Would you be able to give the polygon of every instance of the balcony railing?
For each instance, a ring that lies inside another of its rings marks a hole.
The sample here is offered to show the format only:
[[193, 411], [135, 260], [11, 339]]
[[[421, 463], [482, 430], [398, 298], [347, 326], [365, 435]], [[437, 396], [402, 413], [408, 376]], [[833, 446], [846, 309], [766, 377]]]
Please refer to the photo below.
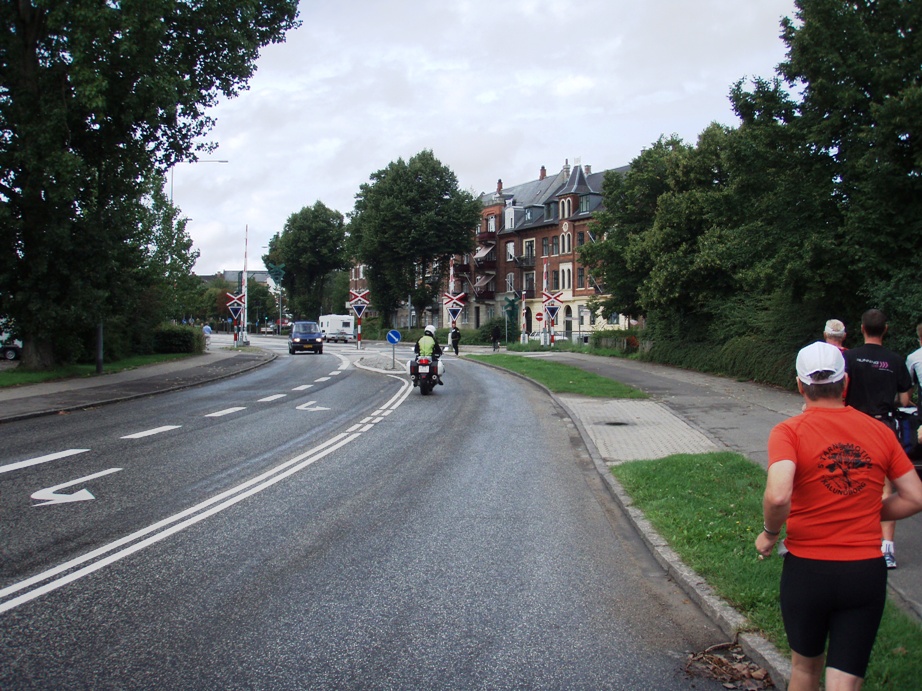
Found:
[[523, 255], [515, 257], [515, 263], [518, 267], [523, 268], [533, 268], [535, 265], [535, 255]]
[[476, 260], [478, 271], [495, 271], [497, 264], [496, 260], [483, 259]]
[[487, 243], [491, 243], [496, 241], [496, 232], [479, 232], [476, 237], [478, 243], [482, 244]]
[[475, 297], [477, 301], [495, 300], [495, 290], [483, 290], [475, 289]]

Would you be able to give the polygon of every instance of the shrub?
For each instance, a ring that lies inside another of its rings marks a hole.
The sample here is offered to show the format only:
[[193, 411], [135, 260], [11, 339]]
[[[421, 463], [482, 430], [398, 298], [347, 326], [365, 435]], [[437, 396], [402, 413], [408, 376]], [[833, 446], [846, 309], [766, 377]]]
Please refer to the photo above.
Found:
[[165, 324], [155, 329], [153, 336], [153, 347], [155, 353], [204, 353], [204, 336], [199, 328], [170, 324]]

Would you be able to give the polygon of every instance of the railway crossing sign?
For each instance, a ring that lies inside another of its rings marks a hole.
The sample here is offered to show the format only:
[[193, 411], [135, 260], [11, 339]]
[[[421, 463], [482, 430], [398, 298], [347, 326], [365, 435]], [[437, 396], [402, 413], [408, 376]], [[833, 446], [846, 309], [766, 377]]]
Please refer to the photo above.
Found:
[[349, 290], [350, 298], [350, 303], [362, 302], [366, 305], [370, 304], [369, 296], [370, 290], [358, 291]]

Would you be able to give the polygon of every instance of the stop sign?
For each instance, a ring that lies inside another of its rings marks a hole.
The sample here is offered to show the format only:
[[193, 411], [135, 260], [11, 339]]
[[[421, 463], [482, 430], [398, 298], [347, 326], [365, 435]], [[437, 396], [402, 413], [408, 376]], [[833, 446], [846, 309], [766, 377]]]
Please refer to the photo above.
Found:
[[540, 323], [543, 319], [543, 313], [539, 312], [535, 315], [536, 320]]

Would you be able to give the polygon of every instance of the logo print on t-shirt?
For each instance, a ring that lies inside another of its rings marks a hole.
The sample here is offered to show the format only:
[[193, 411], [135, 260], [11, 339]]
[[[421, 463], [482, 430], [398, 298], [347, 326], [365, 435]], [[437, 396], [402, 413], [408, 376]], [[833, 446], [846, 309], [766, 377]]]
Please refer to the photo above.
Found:
[[823, 452], [818, 467], [827, 470], [828, 474], [820, 478], [825, 487], [831, 492], [841, 495], [852, 495], [860, 493], [867, 485], [866, 481], [856, 476], [864, 474], [856, 471], [872, 467], [872, 461], [866, 452], [860, 447], [854, 444], [840, 443], [831, 446]]

